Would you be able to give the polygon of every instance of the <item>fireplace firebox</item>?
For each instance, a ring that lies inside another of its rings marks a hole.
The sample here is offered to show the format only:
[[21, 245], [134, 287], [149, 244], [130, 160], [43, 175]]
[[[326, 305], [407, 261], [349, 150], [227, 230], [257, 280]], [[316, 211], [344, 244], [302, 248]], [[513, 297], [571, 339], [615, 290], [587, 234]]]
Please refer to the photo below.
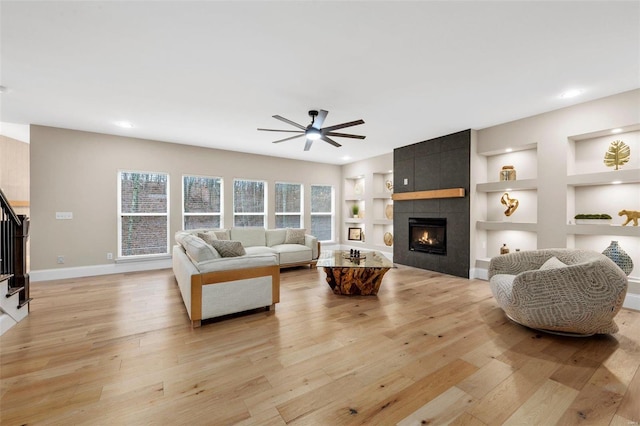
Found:
[[446, 218], [409, 218], [409, 250], [440, 255], [446, 255]]

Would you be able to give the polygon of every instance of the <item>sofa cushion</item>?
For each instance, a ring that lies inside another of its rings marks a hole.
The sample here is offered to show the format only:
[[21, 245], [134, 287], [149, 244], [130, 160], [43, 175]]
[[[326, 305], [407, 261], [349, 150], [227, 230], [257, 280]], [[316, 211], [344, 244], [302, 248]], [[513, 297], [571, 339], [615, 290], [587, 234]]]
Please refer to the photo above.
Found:
[[193, 235], [189, 234], [180, 237], [181, 244], [184, 248], [188, 256], [193, 262], [198, 263], [209, 260], [220, 258], [220, 254], [210, 245], [200, 238]]
[[247, 247], [258, 246], [265, 246], [265, 229], [262, 227], [235, 227], [231, 229], [231, 239], [242, 242], [243, 246]]
[[278, 229], [272, 229], [266, 230], [266, 245], [270, 247], [280, 244], [284, 244], [287, 230], [284, 228], [280, 228]]
[[539, 270], [546, 270], [555, 269], [567, 266], [567, 265], [558, 259], [558, 258], [554, 256], [545, 261], [542, 266], [540, 266]]
[[279, 257], [279, 261], [280, 265], [292, 264], [293, 263], [310, 262], [312, 259], [312, 252], [311, 248], [297, 244], [283, 244], [270, 247], [278, 253]]
[[301, 229], [287, 228], [285, 238], [284, 244], [300, 244], [305, 245], [305, 237], [306, 229]]
[[242, 256], [246, 254], [246, 252], [241, 242], [232, 240], [211, 240], [211, 246], [223, 257], [233, 257]]
[[206, 243], [211, 245], [212, 240], [213, 241], [218, 240], [218, 239], [215, 232], [213, 231], [208, 231], [204, 232], [198, 232], [197, 236], [205, 241]]
[[269, 247], [263, 246], [255, 246], [251, 247], [245, 247], [246, 254], [249, 255], [254, 255], [273, 254], [277, 254], [276, 251]]

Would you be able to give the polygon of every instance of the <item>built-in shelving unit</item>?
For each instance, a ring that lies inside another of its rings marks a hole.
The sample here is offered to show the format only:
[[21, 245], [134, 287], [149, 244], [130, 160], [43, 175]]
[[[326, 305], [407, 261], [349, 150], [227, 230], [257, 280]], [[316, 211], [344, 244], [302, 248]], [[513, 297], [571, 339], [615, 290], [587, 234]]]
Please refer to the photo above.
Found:
[[[344, 188], [343, 227], [344, 240], [346, 244], [356, 246], [360, 245], [374, 248], [383, 251], [392, 252], [392, 246], [385, 244], [385, 234], [393, 235], [393, 174], [390, 170], [385, 172], [374, 172], [367, 175], [361, 175], [345, 178]], [[364, 240], [360, 241], [348, 240], [349, 228], [360, 227]], [[361, 210], [358, 218], [353, 218], [352, 207], [356, 203]]]
[[[567, 160], [567, 223], [565, 231], [567, 236], [567, 247], [573, 247], [601, 251], [615, 239], [632, 258], [636, 267], [632, 272], [631, 277], [640, 275], [637, 271], [640, 264], [640, 226], [622, 225], [627, 218], [618, 214], [622, 210], [640, 210], [640, 125], [626, 127], [615, 133], [610, 129], [569, 137], [569, 154]], [[621, 140], [630, 147], [631, 153], [629, 161], [615, 170], [604, 165], [604, 155], [613, 140]], [[588, 213], [608, 214], [612, 217], [611, 224], [575, 224], [574, 215]]]
[[[478, 205], [486, 206], [477, 219], [475, 225], [478, 243], [475, 267], [486, 269], [490, 258], [498, 255], [503, 244], [507, 244], [511, 251], [517, 249], [524, 250], [535, 249], [537, 245], [536, 233], [538, 229], [537, 218], [537, 189], [538, 185], [537, 176], [537, 144], [526, 144], [516, 148], [508, 147], [500, 151], [478, 153], [483, 157], [482, 174], [485, 180], [477, 183], [475, 189], [479, 200]], [[505, 206], [500, 202], [504, 193], [508, 193], [511, 198], [517, 199], [519, 203], [518, 207], [510, 217], [505, 215]], [[505, 164], [514, 166], [516, 173], [516, 180], [500, 180], [500, 172]]]

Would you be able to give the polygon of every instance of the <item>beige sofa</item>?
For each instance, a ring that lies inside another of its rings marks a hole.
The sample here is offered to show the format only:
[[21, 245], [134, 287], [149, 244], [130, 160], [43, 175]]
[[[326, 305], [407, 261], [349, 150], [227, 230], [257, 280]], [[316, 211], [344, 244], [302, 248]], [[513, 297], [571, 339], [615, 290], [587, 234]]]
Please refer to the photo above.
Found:
[[184, 302], [193, 327], [200, 326], [202, 320], [259, 308], [275, 309], [275, 304], [279, 302], [280, 268], [305, 265], [314, 267], [318, 258], [320, 247], [316, 237], [304, 233], [304, 230], [281, 229], [268, 229], [251, 227], [249, 228], [215, 229], [197, 229], [177, 232], [175, 236], [176, 244], [173, 248], [173, 270]]

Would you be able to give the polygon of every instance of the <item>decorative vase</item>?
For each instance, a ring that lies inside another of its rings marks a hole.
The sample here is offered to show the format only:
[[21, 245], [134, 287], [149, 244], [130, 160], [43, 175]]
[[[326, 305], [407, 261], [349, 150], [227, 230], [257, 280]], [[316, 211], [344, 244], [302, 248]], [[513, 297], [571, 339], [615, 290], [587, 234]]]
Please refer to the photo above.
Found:
[[613, 261], [617, 265], [618, 265], [627, 276], [630, 274], [633, 269], [633, 262], [630, 256], [619, 246], [618, 241], [611, 241], [611, 243], [602, 253]]
[[507, 254], [509, 253], [509, 249], [505, 242], [501, 248], [500, 249], [500, 254]]

